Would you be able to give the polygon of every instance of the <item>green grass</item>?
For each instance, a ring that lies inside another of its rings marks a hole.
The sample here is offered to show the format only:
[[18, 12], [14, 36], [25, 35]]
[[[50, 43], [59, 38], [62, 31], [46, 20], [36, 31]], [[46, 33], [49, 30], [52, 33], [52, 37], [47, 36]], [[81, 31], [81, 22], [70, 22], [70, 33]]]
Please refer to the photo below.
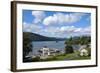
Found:
[[73, 52], [75, 53], [63, 54], [62, 54], [54, 56], [49, 56], [49, 57], [45, 59], [41, 59], [37, 60], [38, 62], [47, 61], [62, 61], [60, 60], [64, 61], [67, 60], [65, 61], [70, 60], [84, 60], [91, 59], [91, 56], [79, 56], [79, 52], [77, 51]]
[[84, 57], [86, 56], [79, 56], [79, 52], [76, 51], [76, 52], [68, 54], [67, 54], [56, 56], [57, 59], [55, 60], [80, 60], [91, 59], [91, 57], [89, 56]]
[[76, 58], [74, 54], [75, 53], [70, 53], [72, 54], [64, 54], [66, 55], [57, 56], [57, 59], [60, 60], [71, 60], [75, 58]]
[[41, 59], [40, 61], [59, 61], [64, 60], [62, 61], [67, 60], [65, 61], [70, 60], [82, 60], [91, 59], [91, 57], [89, 56], [84, 57], [86, 56], [80, 56], [76, 53], [72, 53], [70, 54], [64, 54], [55, 56], [51, 56], [45, 59]]

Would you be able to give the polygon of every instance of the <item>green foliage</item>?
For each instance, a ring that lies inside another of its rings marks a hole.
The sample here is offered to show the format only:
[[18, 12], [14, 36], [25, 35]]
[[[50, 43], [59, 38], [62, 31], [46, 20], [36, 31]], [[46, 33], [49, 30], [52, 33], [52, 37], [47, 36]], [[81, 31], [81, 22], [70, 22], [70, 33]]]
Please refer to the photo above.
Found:
[[82, 36], [80, 37], [71, 37], [65, 41], [65, 44], [70, 45], [77, 45], [75, 44], [80, 45], [86, 45], [90, 44], [91, 40], [91, 37], [89, 36]]
[[53, 57], [49, 57], [45, 59], [41, 59], [41, 61], [52, 61], [57, 60], [56, 56], [51, 56]]
[[32, 60], [33, 62], [40, 61], [40, 57], [36, 56], [38, 57], [32, 58]]
[[91, 56], [91, 48], [86, 48], [88, 52], [88, 56]]
[[29, 53], [30, 52], [32, 51], [32, 47], [33, 47], [31, 43], [30, 39], [23, 37], [23, 57], [25, 60], [25, 55], [26, 57]]
[[70, 45], [66, 45], [65, 49], [65, 53], [68, 54], [69, 53], [73, 53], [74, 51], [72, 46]]
[[[91, 56], [91, 47], [90, 49], [91, 37], [89, 36], [82, 36], [80, 37], [71, 37], [65, 41], [65, 45], [66, 45], [65, 49], [65, 53], [73, 53], [73, 50], [72, 45], [86, 45], [87, 51], [88, 49], [89, 56]], [[78, 57], [79, 55], [79, 53], [77, 52]], [[74, 52], [75, 52], [75, 51], [74, 50]]]
[[91, 38], [89, 37], [82, 36], [84, 37], [80, 37], [79, 41], [80, 39], [80, 44], [83, 45], [85, 45], [90, 44], [91, 40]]

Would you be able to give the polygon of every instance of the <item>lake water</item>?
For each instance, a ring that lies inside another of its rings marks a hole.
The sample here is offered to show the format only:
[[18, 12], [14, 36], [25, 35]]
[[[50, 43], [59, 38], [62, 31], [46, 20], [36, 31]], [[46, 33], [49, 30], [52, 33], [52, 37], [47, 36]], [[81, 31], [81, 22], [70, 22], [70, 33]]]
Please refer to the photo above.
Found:
[[[33, 47], [32, 51], [33, 49], [32, 53], [33, 55], [37, 54], [38, 50], [44, 47], [44, 46], [48, 46], [46, 47], [53, 49], [51, 48], [56, 49], [57, 49], [61, 51], [64, 51], [65, 46], [64, 42], [65, 44], [65, 41], [35, 41], [33, 42], [32, 43]], [[78, 45], [74, 45], [73, 48], [74, 49], [79, 49], [79, 46]]]
[[58, 49], [62, 51], [64, 51], [65, 46], [64, 42], [65, 44], [65, 41], [34, 41], [33, 43], [32, 41], [33, 49], [33, 54], [36, 54], [38, 50], [44, 47], [44, 46], [48, 46], [46, 47], [53, 49], [51, 48], [56, 49]]

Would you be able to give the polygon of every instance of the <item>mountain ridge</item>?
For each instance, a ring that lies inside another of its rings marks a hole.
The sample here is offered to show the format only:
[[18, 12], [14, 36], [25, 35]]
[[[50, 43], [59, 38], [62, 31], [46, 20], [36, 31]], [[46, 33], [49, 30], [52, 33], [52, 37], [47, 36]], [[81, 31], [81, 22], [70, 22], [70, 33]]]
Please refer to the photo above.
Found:
[[62, 41], [66, 39], [67, 38], [62, 38], [50, 37], [45, 36], [38, 34], [30, 32], [23, 32], [23, 38], [26, 39], [30, 40], [31, 41]]

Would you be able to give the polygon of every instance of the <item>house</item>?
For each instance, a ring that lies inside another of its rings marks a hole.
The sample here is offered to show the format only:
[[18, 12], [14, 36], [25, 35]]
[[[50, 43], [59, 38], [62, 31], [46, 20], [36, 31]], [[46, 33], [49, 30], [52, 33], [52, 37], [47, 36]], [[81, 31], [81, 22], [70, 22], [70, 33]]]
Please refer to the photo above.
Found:
[[46, 56], [50, 55], [50, 49], [46, 47], [44, 47], [40, 50], [42, 50], [42, 56]]
[[56, 49], [52, 49], [45, 46], [43, 48], [38, 51], [41, 58], [43, 59], [44, 58], [48, 58], [48, 56], [52, 56], [50, 55], [55, 56], [56, 54], [60, 54], [62, 52], [60, 50]]
[[87, 50], [85, 45], [81, 46], [79, 50], [80, 54], [80, 56], [88, 56], [89, 55], [88, 50]]

